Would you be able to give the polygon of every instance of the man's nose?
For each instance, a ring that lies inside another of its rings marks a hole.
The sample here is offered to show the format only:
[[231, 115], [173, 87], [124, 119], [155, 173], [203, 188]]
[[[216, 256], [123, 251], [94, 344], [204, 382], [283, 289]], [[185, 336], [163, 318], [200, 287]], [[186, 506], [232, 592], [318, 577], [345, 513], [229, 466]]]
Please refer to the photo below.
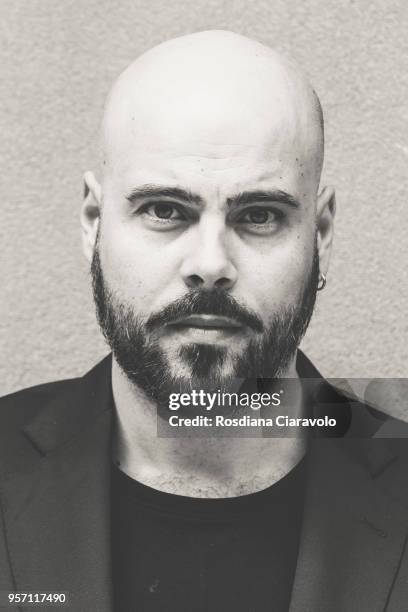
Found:
[[192, 289], [205, 289], [222, 288], [228, 290], [234, 286], [237, 280], [237, 270], [231, 259], [226, 243], [227, 239], [227, 229], [224, 223], [220, 221], [213, 220], [213, 222], [204, 223], [200, 223], [197, 232], [192, 241], [193, 245], [191, 250], [185, 258], [181, 267], [181, 274], [184, 281], [187, 286]]

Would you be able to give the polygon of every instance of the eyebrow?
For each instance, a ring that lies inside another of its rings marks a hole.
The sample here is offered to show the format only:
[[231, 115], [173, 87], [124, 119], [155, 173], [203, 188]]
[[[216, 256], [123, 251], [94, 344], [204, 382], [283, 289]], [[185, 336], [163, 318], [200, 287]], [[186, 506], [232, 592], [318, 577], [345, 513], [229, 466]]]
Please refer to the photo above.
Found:
[[227, 199], [227, 206], [234, 206], [245, 205], [260, 202], [269, 202], [273, 201], [286, 204], [294, 208], [299, 208], [301, 204], [294, 196], [280, 189], [275, 189], [271, 190], [265, 190], [245, 191], [238, 194], [237, 195]]
[[[164, 197], [170, 197], [178, 199], [197, 206], [204, 204], [204, 199], [199, 195], [188, 190], [178, 187], [163, 186], [150, 184], [146, 184], [134, 189], [126, 198], [131, 202], [135, 202], [140, 199], [148, 197], [153, 197], [157, 198]], [[244, 191], [233, 196], [227, 198], [227, 204], [228, 208], [262, 202], [270, 202], [274, 201], [286, 204], [294, 208], [299, 208], [301, 204], [294, 196], [280, 189], [274, 189], [270, 190], [264, 190]]]
[[171, 197], [185, 201], [191, 204], [198, 205], [205, 203], [202, 197], [189, 191], [179, 187], [163, 186], [148, 184], [135, 188], [126, 198], [131, 202], [135, 202], [140, 199], [148, 197], [154, 197], [158, 198], [163, 197]]

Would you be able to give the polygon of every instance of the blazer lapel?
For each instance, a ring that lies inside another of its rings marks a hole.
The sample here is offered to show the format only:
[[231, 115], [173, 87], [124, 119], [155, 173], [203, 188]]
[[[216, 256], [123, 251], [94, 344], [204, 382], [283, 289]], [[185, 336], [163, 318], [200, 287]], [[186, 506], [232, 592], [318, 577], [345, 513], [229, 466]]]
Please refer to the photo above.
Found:
[[108, 612], [112, 610], [112, 593], [110, 559], [110, 446], [111, 442], [110, 361], [106, 360], [83, 379], [74, 383], [75, 391], [50, 403], [24, 431], [28, 444], [34, 444], [38, 451], [37, 459], [30, 464], [26, 472], [10, 475], [2, 492], [7, 538], [13, 572], [17, 591], [50, 592], [66, 592], [70, 608], [78, 612], [93, 610]]
[[[346, 440], [314, 439], [311, 445], [309, 469], [310, 477], [306, 498], [298, 561], [289, 612], [383, 612], [386, 608], [403, 553], [407, 529], [406, 509], [382, 491], [375, 476], [390, 463], [389, 453], [382, 440]], [[371, 470], [364, 467], [354, 458], [360, 452], [362, 444], [369, 447], [367, 456], [371, 459]], [[376, 466], [375, 457], [380, 457]]]

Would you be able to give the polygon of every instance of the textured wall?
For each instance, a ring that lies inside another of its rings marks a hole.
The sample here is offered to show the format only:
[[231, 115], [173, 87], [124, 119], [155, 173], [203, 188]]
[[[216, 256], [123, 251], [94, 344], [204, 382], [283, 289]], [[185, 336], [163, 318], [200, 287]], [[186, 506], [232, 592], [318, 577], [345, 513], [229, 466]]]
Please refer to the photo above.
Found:
[[227, 28], [258, 39], [294, 56], [307, 72], [320, 95], [326, 112], [327, 136], [325, 180], [337, 185], [338, 218], [335, 248], [327, 288], [319, 297], [318, 309], [303, 346], [325, 374], [338, 377], [408, 377], [408, 343], [406, 317], [408, 298], [407, 254], [408, 70], [407, 4], [405, 0], [313, 0], [305, 2], [283, 0], [231, 1], [213, 0], [173, 1], [45, 0], [0, 0], [1, 76], [0, 155], [1, 171], [1, 301], [0, 324], [2, 355], [0, 366], [1, 393], [39, 382], [80, 374], [106, 352], [94, 320], [87, 265], [81, 254], [78, 215], [82, 194], [81, 174], [93, 166], [93, 145], [104, 97], [113, 78], [139, 53], [164, 39], [202, 29]]

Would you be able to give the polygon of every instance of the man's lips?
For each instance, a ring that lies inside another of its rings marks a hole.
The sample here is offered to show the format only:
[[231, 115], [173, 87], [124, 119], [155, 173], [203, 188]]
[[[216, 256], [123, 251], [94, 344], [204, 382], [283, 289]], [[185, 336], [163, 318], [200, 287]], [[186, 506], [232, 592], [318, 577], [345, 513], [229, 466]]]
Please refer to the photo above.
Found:
[[185, 328], [217, 329], [218, 330], [236, 330], [242, 328], [242, 325], [230, 318], [222, 316], [205, 314], [201, 314], [199, 315], [192, 315], [177, 320], [168, 325], [176, 327]]

